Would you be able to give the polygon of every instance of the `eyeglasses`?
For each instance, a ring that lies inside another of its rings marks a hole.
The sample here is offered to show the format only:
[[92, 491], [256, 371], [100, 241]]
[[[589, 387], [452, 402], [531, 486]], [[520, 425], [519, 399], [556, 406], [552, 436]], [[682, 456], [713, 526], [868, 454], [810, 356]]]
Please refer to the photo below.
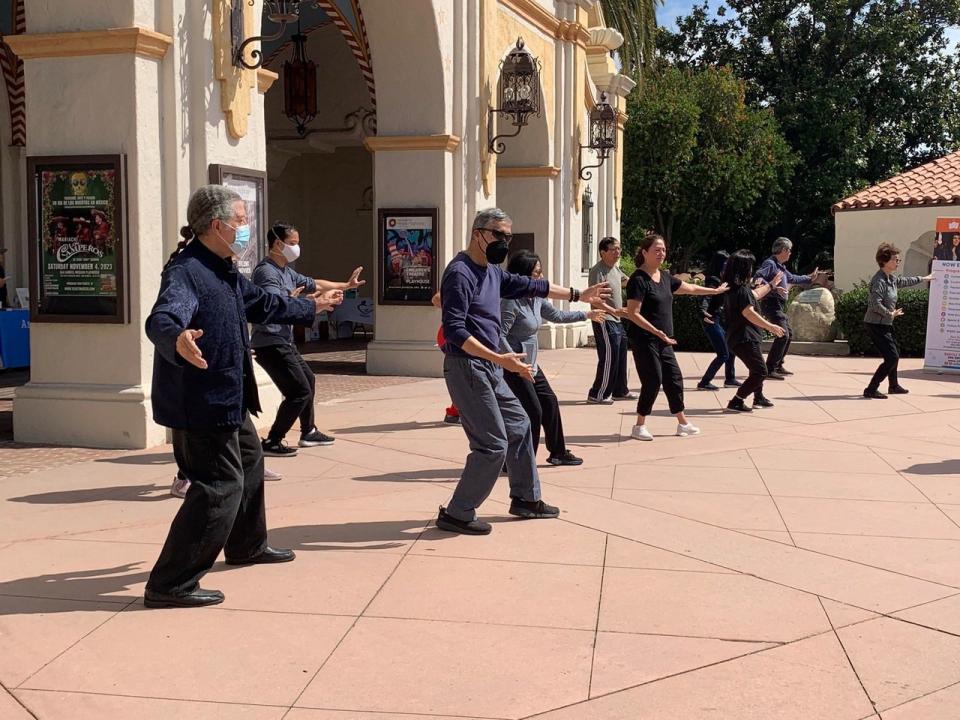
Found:
[[489, 232], [493, 234], [496, 239], [502, 241], [506, 241], [509, 245], [513, 238], [513, 234], [497, 230], [490, 228], [480, 228], [479, 230], [482, 232]]

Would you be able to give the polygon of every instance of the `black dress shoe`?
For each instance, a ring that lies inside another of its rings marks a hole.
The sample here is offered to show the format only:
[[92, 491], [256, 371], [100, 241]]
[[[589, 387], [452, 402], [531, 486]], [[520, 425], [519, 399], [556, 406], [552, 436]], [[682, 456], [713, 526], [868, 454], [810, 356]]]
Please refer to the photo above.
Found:
[[788, 370], [783, 366], [781, 364], [776, 370], [777, 373], [785, 376], [789, 376], [794, 375], [794, 373]]
[[144, 598], [144, 605], [149, 608], [182, 607], [198, 607], [222, 603], [224, 599], [223, 593], [217, 590], [206, 590], [197, 586], [193, 591], [181, 594], [169, 594], [161, 593], [147, 589]]
[[225, 561], [227, 565], [243, 565], [260, 564], [281, 563], [293, 561], [295, 557], [294, 551], [289, 549], [276, 549], [268, 547], [256, 555], [245, 558], [226, 558]]
[[887, 395], [883, 393], [876, 389], [868, 388], [864, 390], [863, 395], [865, 398], [874, 399], [886, 399]]

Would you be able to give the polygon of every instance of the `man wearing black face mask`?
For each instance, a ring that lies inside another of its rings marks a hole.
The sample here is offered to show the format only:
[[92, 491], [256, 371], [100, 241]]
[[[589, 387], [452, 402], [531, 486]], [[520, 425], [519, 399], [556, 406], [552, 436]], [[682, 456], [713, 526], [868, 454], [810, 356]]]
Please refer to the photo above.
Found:
[[513, 221], [501, 210], [494, 208], [477, 213], [467, 249], [456, 255], [444, 271], [440, 289], [445, 344], [444, 375], [450, 396], [460, 412], [461, 424], [471, 444], [464, 471], [447, 507], [441, 507], [436, 526], [447, 531], [470, 534], [489, 534], [491, 525], [476, 518], [476, 510], [491, 493], [505, 460], [510, 483], [510, 513], [521, 518], [557, 518], [559, 509], [542, 502], [528, 416], [503, 379], [504, 368], [533, 381], [532, 369], [521, 353], [498, 353], [500, 338], [500, 300], [537, 296], [584, 302], [611, 297], [611, 290], [605, 282], [582, 291], [551, 284], [546, 280], [506, 273], [498, 266], [508, 256]]

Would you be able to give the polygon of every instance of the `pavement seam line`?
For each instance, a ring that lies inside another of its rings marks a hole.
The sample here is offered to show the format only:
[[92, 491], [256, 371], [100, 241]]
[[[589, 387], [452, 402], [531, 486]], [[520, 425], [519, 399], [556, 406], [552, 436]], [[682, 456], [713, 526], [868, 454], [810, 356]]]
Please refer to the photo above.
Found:
[[39, 716], [35, 714], [32, 710], [5, 685], [0, 681], [0, 691], [4, 692], [16, 705], [18, 705], [31, 717], [39, 720]]
[[605, 533], [604, 541], [603, 568], [602, 566], [598, 597], [596, 621], [594, 629], [592, 647], [590, 669], [588, 681], [588, 687], [587, 698], [591, 698], [593, 676], [596, 659], [596, 653], [603, 596], [603, 592], [605, 576], [607, 550], [609, 539], [609, 535]]
[[870, 703], [875, 714], [879, 715], [877, 704], [872, 698], [863, 681], [834, 625], [833, 621], [826, 609], [823, 603], [823, 598], [818, 595], [817, 598], [823, 612], [830, 626], [832, 632], [842, 650], [850, 668], [854, 674], [865, 696]]
[[[898, 708], [930, 696], [960, 685], [960, 680], [943, 687], [927, 692], [898, 704], [885, 708], [884, 712]], [[877, 711], [878, 716], [881, 711]]]
[[883, 456], [879, 454], [875, 448], [871, 447], [870, 450], [909, 484], [915, 488], [927, 501], [928, 503], [932, 505], [951, 523], [960, 529], [960, 524], [940, 507], [940, 505], [932, 501], [929, 496], [918, 487], [903, 474], [899, 471], [888, 461]]
[[780, 509], [776, 499], [770, 490], [769, 487], [749, 449], [748, 448], [747, 455], [753, 464], [755, 471], [759, 477], [766, 491], [768, 496], [773, 504], [793, 546], [797, 547], [796, 542], [789, 527], [786, 522]]
[[402, 563], [416, 543], [430, 527], [431, 520], [427, 519], [417, 537], [400, 557], [394, 567], [371, 597], [359, 614], [355, 616], [353, 621], [321, 663], [316, 672], [312, 675], [282, 716], [280, 720], [285, 720], [287, 716], [295, 707], [297, 703], [355, 627], [357, 623], [364, 615], [386, 585], [398, 570]]

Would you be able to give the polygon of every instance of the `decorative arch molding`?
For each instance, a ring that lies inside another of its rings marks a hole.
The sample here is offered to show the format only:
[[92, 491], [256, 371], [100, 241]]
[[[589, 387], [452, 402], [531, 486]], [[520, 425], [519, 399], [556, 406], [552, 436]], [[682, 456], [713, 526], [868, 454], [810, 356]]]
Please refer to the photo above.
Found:
[[[26, 146], [25, 87], [23, 62], [6, 42], [0, 42], [0, 68], [3, 74], [6, 91], [8, 96], [11, 125], [11, 146]], [[12, 7], [12, 35], [23, 35], [26, 31], [24, 0], [14, 0]]]
[[[375, 76], [373, 70], [371, 51], [365, 22], [359, 0], [315, 0], [315, 5], [326, 12], [343, 36], [356, 59], [369, 92], [372, 108], [376, 111], [377, 106]], [[349, 19], [340, 4], [348, 5], [353, 16]]]

